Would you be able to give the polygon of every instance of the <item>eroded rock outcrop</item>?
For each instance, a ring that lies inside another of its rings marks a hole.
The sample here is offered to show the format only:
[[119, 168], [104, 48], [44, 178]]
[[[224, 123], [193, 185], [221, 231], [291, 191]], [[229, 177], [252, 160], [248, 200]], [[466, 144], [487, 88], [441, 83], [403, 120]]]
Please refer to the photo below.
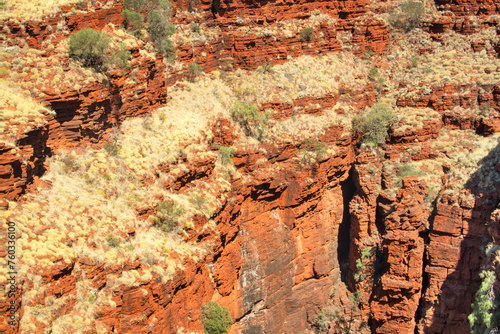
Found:
[[403, 179], [402, 187], [398, 192], [396, 201], [380, 204], [381, 214], [384, 218], [382, 239], [375, 270], [375, 277], [379, 279], [374, 285], [373, 300], [370, 306], [372, 314], [374, 333], [414, 333], [416, 323], [415, 316], [419, 303], [422, 288], [424, 260], [425, 233], [427, 228], [429, 212], [425, 199], [428, 187], [415, 176]]
[[[234, 200], [230, 200], [218, 219], [221, 232], [224, 236], [215, 252], [215, 265], [214, 280], [220, 297], [216, 299], [223, 305], [228, 306], [237, 322], [233, 331], [244, 333], [258, 333], [271, 330], [293, 332], [307, 329], [318, 311], [326, 306], [334, 283], [340, 279], [340, 269], [338, 259], [339, 228], [345, 216], [342, 183], [347, 179], [353, 152], [349, 145], [342, 147], [339, 153], [317, 165], [307, 166], [296, 172], [291, 171], [297, 162], [287, 161], [293, 151], [274, 151], [280, 155], [268, 158], [271, 164], [277, 165], [274, 170], [266, 169], [255, 173], [251, 184], [235, 183], [231, 195]], [[236, 165], [248, 158], [243, 155], [234, 157]]]

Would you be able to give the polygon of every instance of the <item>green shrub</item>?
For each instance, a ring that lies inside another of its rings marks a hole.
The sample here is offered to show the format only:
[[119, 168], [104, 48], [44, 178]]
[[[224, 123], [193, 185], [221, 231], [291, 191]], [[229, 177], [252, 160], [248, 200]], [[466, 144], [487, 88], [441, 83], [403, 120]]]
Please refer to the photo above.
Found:
[[202, 319], [204, 326], [205, 333], [210, 334], [225, 334], [233, 323], [233, 321], [230, 316], [227, 308], [219, 306], [218, 304], [212, 301], [210, 301], [202, 305]]
[[491, 270], [488, 271], [484, 270], [479, 274], [482, 281], [479, 290], [477, 291], [475, 301], [471, 306], [472, 308], [472, 312], [468, 317], [472, 333], [494, 333], [493, 329], [498, 327], [500, 324], [500, 316], [499, 309], [495, 294], [494, 286], [496, 281], [495, 272]]
[[142, 0], [124, 0], [124, 8], [131, 9], [135, 11], [142, 10], [146, 9], [147, 2], [151, 2], [152, 1]]
[[160, 9], [156, 9], [151, 11], [148, 15], [147, 20], [148, 21], [147, 30], [154, 44], [156, 49], [162, 54], [168, 57], [175, 49], [168, 37], [175, 33], [175, 26], [170, 23], [170, 16], [171, 6], [165, 6]]
[[0, 67], [0, 76], [5, 76], [9, 74], [10, 72], [10, 70], [8, 68], [4, 67]]
[[364, 247], [361, 252], [361, 257], [364, 259], [370, 259], [372, 257], [374, 248], [366, 247]]
[[165, 232], [169, 232], [174, 230], [178, 223], [180, 217], [184, 214], [185, 210], [181, 207], [172, 201], [168, 201], [166, 202], [162, 202], [158, 205], [157, 210], [156, 216], [153, 220], [155, 226], [159, 228]]
[[357, 259], [356, 262], [356, 271], [354, 274], [354, 278], [356, 282], [360, 282], [365, 280], [366, 278], [366, 274], [363, 273], [365, 267], [362, 261], [362, 259]]
[[204, 214], [207, 217], [211, 217], [215, 211], [210, 207], [209, 202], [207, 199], [204, 195], [198, 193], [192, 192], [189, 196], [189, 201], [194, 208], [200, 213]]
[[310, 27], [306, 27], [300, 32], [299, 39], [303, 40], [308, 41], [312, 40], [314, 33], [314, 28]]
[[259, 66], [256, 70], [257, 72], [262, 73], [268, 73], [272, 72], [272, 69], [273, 65], [269, 63], [264, 63], [263, 65]]
[[191, 193], [189, 197], [189, 201], [198, 211], [202, 212], [207, 204], [207, 201], [205, 197], [201, 194], [195, 193]]
[[316, 153], [316, 159], [319, 161], [323, 160], [326, 157], [327, 153], [327, 148], [325, 143], [323, 143], [316, 139], [307, 138], [303, 140], [302, 144], [307, 151]]
[[397, 176], [395, 183], [395, 187], [397, 188], [401, 188], [402, 184], [402, 178], [412, 175], [420, 176], [424, 176], [426, 174], [422, 170], [414, 168], [411, 164], [403, 164], [398, 167], [398, 171]]
[[426, 174], [421, 170], [420, 169], [416, 169], [410, 164], [405, 164], [400, 166], [399, 165], [398, 176], [401, 178], [412, 175], [422, 176]]
[[410, 67], [413, 68], [417, 68], [418, 66], [419, 61], [418, 57], [411, 57], [410, 60]]
[[157, 51], [165, 56], [169, 59], [173, 59], [175, 56], [174, 51], [175, 49], [168, 37], [175, 33], [175, 26], [170, 22], [171, 18], [172, 4], [167, 0], [125, 0], [124, 5], [125, 9], [122, 13], [129, 26], [133, 31], [134, 36], [138, 37], [142, 37], [142, 28], [144, 24], [144, 19], [137, 11], [149, 12], [146, 19], [147, 23], [146, 29]]
[[124, 8], [134, 11], [146, 11], [148, 12], [152, 10], [171, 10], [172, 6], [169, 0], [124, 0]]
[[203, 72], [203, 69], [201, 65], [194, 63], [190, 63], [188, 66], [188, 71], [190, 75], [192, 80], [194, 80], [197, 76]]
[[363, 53], [362, 58], [366, 60], [371, 60], [373, 57], [375, 53], [374, 52], [372, 49], [366, 49]]
[[68, 44], [70, 57], [81, 60], [86, 66], [92, 65], [93, 66], [101, 65], [104, 61], [104, 57], [107, 50], [110, 39], [105, 33], [101, 33], [89, 28], [85, 28], [71, 35]]
[[114, 142], [106, 143], [103, 148], [110, 156], [117, 156], [119, 153], [121, 149], [121, 148], [117, 143], [115, 140]]
[[203, 70], [201, 65], [195, 63], [191, 63], [188, 65], [189, 71], [189, 72], [195, 75], [199, 75]]
[[140, 13], [126, 9], [122, 11], [122, 15], [124, 18], [126, 23], [126, 27], [132, 31], [134, 31], [139, 30], [144, 28], [144, 19], [142, 15]]
[[88, 296], [88, 300], [90, 303], [94, 303], [97, 299], [97, 297], [95, 293], [89, 293]]
[[241, 125], [246, 134], [260, 140], [267, 126], [266, 124], [270, 117], [270, 115], [259, 111], [257, 106], [251, 104], [235, 101], [230, 109], [231, 116], [233, 120]]
[[219, 151], [221, 154], [221, 161], [223, 165], [233, 164], [232, 157], [233, 157], [235, 152], [236, 152], [236, 148], [232, 146], [228, 147], [229, 146], [219, 146]]
[[374, 80], [380, 75], [379, 71], [375, 66], [374, 68], [373, 66], [369, 68], [368, 75], [370, 79]]
[[200, 33], [201, 29], [199, 25], [195, 22], [191, 22], [190, 24], [190, 28], [193, 33]]
[[130, 51], [126, 50], [126, 45], [122, 43], [120, 44], [119, 44], [118, 48], [114, 50], [111, 52], [112, 56], [108, 59], [105, 62], [106, 67], [113, 66], [115, 66], [124, 69], [130, 68], [129, 59], [130, 61], [131, 55]]
[[400, 4], [400, 12], [389, 17], [389, 21], [390, 25], [394, 28], [403, 30], [407, 32], [419, 27], [422, 21], [425, 10], [424, 6], [421, 2], [413, 1], [407, 1]]
[[120, 239], [114, 236], [113, 233], [109, 233], [106, 238], [106, 240], [109, 246], [112, 247], [117, 247], [120, 243]]
[[313, 325], [316, 329], [317, 331], [321, 333], [327, 331], [329, 327], [330, 323], [331, 320], [327, 319], [329, 318], [326, 313], [325, 309], [323, 308], [318, 314], [315, 318]]
[[391, 107], [385, 104], [377, 104], [371, 108], [371, 109], [367, 114], [353, 117], [352, 124], [353, 130], [361, 135], [363, 143], [371, 146], [381, 144], [385, 142], [391, 123], [395, 120], [396, 116]]

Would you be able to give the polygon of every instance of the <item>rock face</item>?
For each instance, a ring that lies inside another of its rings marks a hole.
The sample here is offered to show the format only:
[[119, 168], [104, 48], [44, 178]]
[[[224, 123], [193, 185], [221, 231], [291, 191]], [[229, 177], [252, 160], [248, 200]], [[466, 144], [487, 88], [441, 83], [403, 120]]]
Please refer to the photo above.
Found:
[[28, 132], [24, 137], [19, 139], [19, 150], [15, 150], [11, 146], [7, 146], [3, 143], [0, 143], [0, 190], [2, 198], [11, 200], [19, 197], [23, 191], [32, 182], [35, 175], [42, 175], [44, 171], [43, 166], [43, 162], [48, 152], [47, 142], [48, 138], [48, 129], [45, 127]]
[[42, 48], [48, 39], [55, 44], [68, 34], [63, 31], [63, 27], [75, 32], [85, 28], [91, 28], [99, 31], [109, 23], [119, 25], [123, 23], [123, 18], [121, 15], [123, 8], [123, 2], [117, 2], [109, 8], [102, 7], [99, 2], [93, 11], [85, 13], [75, 13], [67, 12], [74, 6], [69, 4], [68, 8], [62, 8], [58, 14], [39, 20], [33, 20], [23, 24], [16, 20], [9, 20], [4, 23], [7, 28], [8, 33], [7, 38], [25, 38], [27, 43], [32, 47], [37, 48]]
[[134, 74], [124, 75], [117, 70], [110, 78], [110, 82], [96, 83], [84, 86], [78, 91], [71, 90], [59, 93], [49, 94], [43, 99], [57, 115], [49, 121], [48, 129], [50, 134], [48, 140], [48, 145], [53, 148], [77, 146], [83, 141], [90, 143], [97, 143], [113, 126], [117, 126], [128, 117], [144, 115], [167, 101], [166, 86], [163, 75], [164, 66], [160, 59], [153, 60], [149, 58], [139, 56], [139, 50], [137, 49], [132, 51], [135, 56], [131, 64], [134, 68]]
[[403, 184], [397, 195], [397, 201], [390, 204], [382, 206], [384, 219], [384, 232], [382, 237], [380, 257], [383, 263], [375, 270], [380, 270], [380, 280], [374, 285], [373, 297], [374, 301], [370, 304], [372, 315], [374, 333], [414, 333], [416, 323], [415, 314], [419, 305], [423, 279], [422, 272], [424, 265], [424, 239], [421, 233], [427, 230], [429, 212], [424, 200], [428, 187], [415, 176], [403, 179]]
[[[294, 162], [285, 160], [293, 154], [292, 150], [278, 151], [268, 158], [272, 164], [279, 164], [280, 168], [274, 173], [264, 171], [256, 175], [251, 185], [235, 183], [231, 196], [235, 197], [235, 204], [226, 206], [219, 217], [223, 237], [215, 252], [215, 261], [214, 279], [220, 298], [219, 304], [230, 307], [232, 317], [239, 320], [232, 332], [237, 333], [261, 333], [265, 331], [282, 331], [289, 333], [306, 329], [308, 324], [326, 304], [332, 291], [333, 283], [340, 280], [340, 270], [338, 258], [339, 228], [345, 219], [342, 183], [347, 179], [350, 163], [353, 157], [352, 147], [347, 143], [336, 156], [319, 164], [304, 168], [299, 172], [291, 172]], [[235, 164], [248, 164], [248, 159], [255, 160], [250, 156], [235, 156]]]
[[[422, 318], [419, 325], [421, 331], [427, 333], [469, 333], [469, 329], [462, 326], [471, 310], [471, 305], [481, 281], [478, 274], [486, 263], [486, 254], [477, 250], [485, 246], [485, 242], [492, 242], [484, 238], [490, 234], [487, 222], [493, 222], [491, 215], [498, 202], [498, 183], [494, 180], [487, 189], [479, 190], [477, 186], [477, 175], [486, 173], [480, 170], [471, 176], [471, 182], [467, 185], [475, 195], [475, 199], [466, 199], [447, 194], [437, 206], [437, 212], [430, 230], [427, 257], [427, 264], [425, 271], [429, 281], [428, 285], [423, 294], [422, 311]], [[497, 231], [497, 225], [492, 225], [493, 230]], [[493, 151], [497, 152], [498, 148]]]

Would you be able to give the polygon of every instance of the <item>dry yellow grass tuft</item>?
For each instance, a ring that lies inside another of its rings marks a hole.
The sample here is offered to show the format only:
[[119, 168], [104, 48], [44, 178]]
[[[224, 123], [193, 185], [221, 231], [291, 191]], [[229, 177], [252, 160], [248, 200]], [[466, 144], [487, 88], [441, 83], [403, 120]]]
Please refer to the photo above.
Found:
[[46, 124], [45, 115], [51, 112], [29, 96], [22, 92], [20, 88], [15, 88], [5, 82], [0, 82], [0, 141], [12, 146], [16, 145], [16, 139], [24, 133]]
[[71, 4], [76, 4], [80, 0], [34, 0], [30, 1], [20, 0], [6, 0], [6, 3], [4, 11], [0, 12], [0, 20], [11, 18], [27, 20], [38, 18], [39, 19], [45, 16], [56, 13], [60, 11], [60, 7]]
[[396, 110], [398, 120], [393, 127], [393, 131], [396, 133], [403, 132], [403, 133], [408, 129], [422, 129], [425, 121], [439, 121], [441, 116], [435, 111], [429, 108], [416, 108], [406, 107], [404, 108], [400, 108]]
[[294, 59], [284, 64], [275, 66], [268, 72], [260, 73], [256, 71], [248, 72], [239, 70], [228, 76], [227, 81], [234, 89], [239, 99], [245, 101], [260, 104], [264, 102], [291, 102], [299, 98], [307, 96], [321, 97], [331, 93], [337, 93], [340, 87], [353, 85], [362, 86], [368, 83], [367, 74], [368, 68], [367, 64], [351, 54], [347, 53], [342, 55], [331, 54], [314, 57], [310, 56], [304, 56]]
[[[442, 37], [447, 43], [434, 42], [428, 34], [409, 33], [404, 39], [397, 40], [388, 51], [388, 68], [380, 72], [387, 78], [391, 97], [412, 97], [423, 94], [431, 94], [433, 86], [441, 86], [445, 84], [460, 86], [475, 85], [483, 86], [498, 83], [500, 79], [500, 59], [485, 50], [474, 53], [471, 48], [471, 43], [478, 40], [486, 41], [486, 47], [491, 49], [500, 39], [497, 35], [495, 28], [490, 28], [471, 35], [461, 35], [452, 31], [444, 33]], [[421, 55], [417, 51], [421, 49], [432, 50]]]

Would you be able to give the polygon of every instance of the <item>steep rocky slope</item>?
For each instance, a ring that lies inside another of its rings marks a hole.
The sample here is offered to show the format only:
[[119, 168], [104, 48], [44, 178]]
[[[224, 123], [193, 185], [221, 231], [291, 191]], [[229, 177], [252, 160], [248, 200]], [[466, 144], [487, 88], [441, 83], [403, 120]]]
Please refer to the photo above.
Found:
[[[3, 228], [2, 240], [7, 241], [7, 222], [15, 223], [17, 231], [16, 256], [19, 261], [15, 297], [3, 297], [0, 311], [7, 316], [0, 325], [3, 332], [68, 332], [171, 333], [202, 332], [201, 305], [211, 299], [228, 308], [234, 322], [231, 333], [298, 332], [338, 332], [344, 329], [369, 333], [468, 333], [471, 305], [482, 282], [479, 272], [496, 267], [495, 241], [498, 221], [498, 136], [500, 115], [499, 6], [493, 2], [428, 2], [422, 27], [405, 33], [388, 25], [396, 4], [334, 1], [257, 3], [208, 1], [175, 1], [172, 20], [178, 27], [172, 38], [178, 56], [172, 62], [155, 53], [150, 42], [137, 39], [121, 28], [122, 1], [68, 3], [57, 12], [39, 19], [28, 16], [21, 19], [13, 7], [3, 10], [3, 42], [0, 68], [2, 95], [0, 182]], [[130, 69], [111, 68], [103, 73], [81, 67], [67, 56], [67, 37], [86, 26], [101, 30], [131, 51]], [[362, 134], [351, 129], [353, 116], [366, 115], [372, 106], [386, 106], [398, 115], [390, 124], [386, 140], [381, 145], [364, 145]], [[239, 102], [256, 105], [261, 121], [239, 122], [235, 114]], [[7, 262], [3, 260], [0, 283], [9, 291]], [[13, 329], [7, 324], [11, 301], [17, 318]], [[205, 72], [195, 77], [187, 65], [199, 63]], [[315, 28], [310, 41], [299, 36], [305, 27]], [[2, 259], [7, 256], [7, 247], [1, 248]]]

